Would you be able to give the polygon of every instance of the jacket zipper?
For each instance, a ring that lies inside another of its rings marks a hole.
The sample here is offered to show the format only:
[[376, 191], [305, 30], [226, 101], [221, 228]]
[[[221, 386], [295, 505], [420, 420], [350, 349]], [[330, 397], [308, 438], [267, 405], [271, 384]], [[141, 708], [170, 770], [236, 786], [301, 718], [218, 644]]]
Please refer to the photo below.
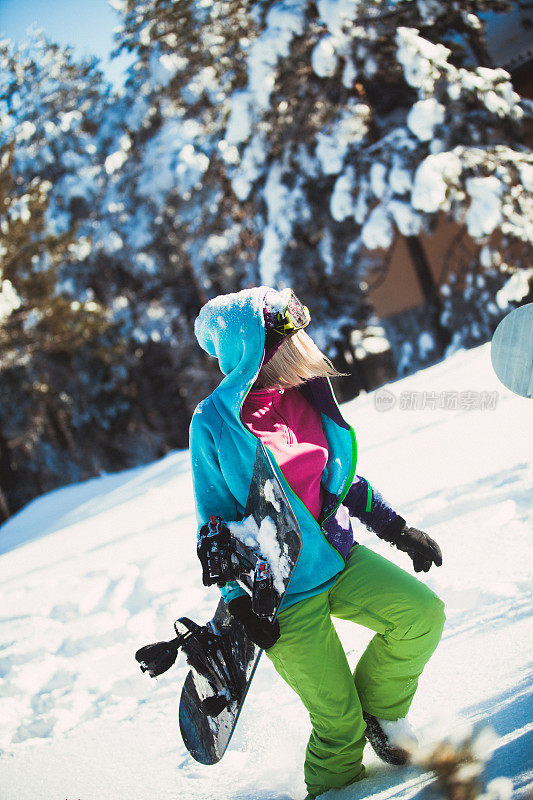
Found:
[[[325, 516], [321, 524], [324, 524], [325, 521], [335, 514], [348, 492], [352, 484], [355, 474], [357, 459], [357, 440], [352, 426], [349, 426], [352, 445], [352, 454], [350, 471], [342, 489], [338, 496], [337, 501], [330, 513]], [[326, 378], [334, 401], [340, 413], [340, 408], [331, 387], [330, 379]]]
[[284, 417], [276, 407], [275, 409], [274, 402], [272, 404], [272, 410], [282, 422], [285, 428], [286, 432], [286, 436], [288, 444], [293, 444], [295, 440], [287, 420]]

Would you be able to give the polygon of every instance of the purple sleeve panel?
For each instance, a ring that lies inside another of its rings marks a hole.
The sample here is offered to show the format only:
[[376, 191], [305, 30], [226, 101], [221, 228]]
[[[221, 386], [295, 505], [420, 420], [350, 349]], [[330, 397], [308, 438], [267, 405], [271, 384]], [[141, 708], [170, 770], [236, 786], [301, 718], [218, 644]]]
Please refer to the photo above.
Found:
[[366, 479], [356, 475], [355, 480], [343, 501], [351, 516], [358, 518], [364, 524], [366, 528], [375, 533], [381, 538], [391, 541], [402, 531], [406, 521], [392, 509], [379, 493], [372, 489]]
[[349, 512], [347, 508], [341, 504], [334, 515], [326, 519], [322, 524], [322, 528], [330, 545], [334, 547], [340, 554], [346, 563], [350, 550], [353, 544], [353, 534]]

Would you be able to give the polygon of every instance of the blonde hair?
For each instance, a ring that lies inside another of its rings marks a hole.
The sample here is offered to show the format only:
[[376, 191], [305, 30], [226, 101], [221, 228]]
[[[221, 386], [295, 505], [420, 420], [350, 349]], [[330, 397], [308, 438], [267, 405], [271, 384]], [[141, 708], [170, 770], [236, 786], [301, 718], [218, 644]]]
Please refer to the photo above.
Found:
[[255, 384], [255, 388], [293, 388], [317, 377], [339, 377], [344, 374], [337, 371], [331, 362], [320, 350], [308, 334], [301, 330], [285, 340], [271, 358], [261, 369]]

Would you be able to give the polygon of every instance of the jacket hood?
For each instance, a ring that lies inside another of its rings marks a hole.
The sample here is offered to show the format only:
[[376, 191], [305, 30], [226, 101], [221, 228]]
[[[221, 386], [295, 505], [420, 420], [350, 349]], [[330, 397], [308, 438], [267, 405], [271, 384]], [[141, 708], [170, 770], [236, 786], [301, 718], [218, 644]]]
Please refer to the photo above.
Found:
[[215, 297], [203, 306], [195, 322], [195, 335], [201, 347], [210, 355], [217, 358], [221, 370], [226, 377], [220, 386], [236, 389], [238, 384], [248, 385], [255, 380], [263, 360], [265, 340], [265, 327], [263, 310], [265, 294], [272, 290], [265, 286], [261, 286]]

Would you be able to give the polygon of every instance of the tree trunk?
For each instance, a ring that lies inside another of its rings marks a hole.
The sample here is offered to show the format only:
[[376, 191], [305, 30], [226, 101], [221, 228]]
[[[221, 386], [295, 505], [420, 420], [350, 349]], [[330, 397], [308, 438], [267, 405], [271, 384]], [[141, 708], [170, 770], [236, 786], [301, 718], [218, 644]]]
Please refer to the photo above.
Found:
[[433, 328], [441, 355], [443, 355], [451, 340], [451, 334], [441, 323], [440, 318], [442, 311], [442, 302], [439, 294], [439, 290], [432, 273], [419, 237], [415, 236], [407, 236], [405, 239], [423, 296], [430, 311]]
[[0, 431], [0, 520], [5, 521], [11, 516], [11, 512], [8, 500], [10, 489], [15, 486], [15, 475], [11, 463], [8, 442]]

